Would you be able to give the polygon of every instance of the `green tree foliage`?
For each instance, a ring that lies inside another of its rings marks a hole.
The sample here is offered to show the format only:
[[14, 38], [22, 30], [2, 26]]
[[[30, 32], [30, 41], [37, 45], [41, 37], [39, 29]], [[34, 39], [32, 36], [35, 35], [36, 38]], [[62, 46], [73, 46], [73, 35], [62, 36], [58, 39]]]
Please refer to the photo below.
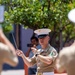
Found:
[[[75, 8], [75, 1], [73, 0], [0, 0], [0, 4], [6, 5], [5, 6], [5, 20], [4, 24], [6, 24], [6, 26], [11, 26], [11, 24], [22, 25], [26, 28], [30, 28], [35, 30], [36, 29], [46, 27], [46, 28], [50, 28], [52, 31], [51, 37], [52, 41], [51, 39], [50, 43], [58, 47], [60, 46], [60, 42], [66, 43], [65, 42], [75, 38], [75, 33], [74, 35], [75, 31], [74, 33], [75, 28], [74, 24], [69, 21], [67, 16], [69, 11], [74, 8]], [[62, 37], [62, 41], [61, 39]]]

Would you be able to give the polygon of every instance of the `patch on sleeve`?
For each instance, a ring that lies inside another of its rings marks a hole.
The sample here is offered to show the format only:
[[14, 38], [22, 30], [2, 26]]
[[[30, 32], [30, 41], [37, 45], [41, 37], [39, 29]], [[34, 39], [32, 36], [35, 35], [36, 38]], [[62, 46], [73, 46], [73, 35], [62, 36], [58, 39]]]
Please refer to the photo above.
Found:
[[56, 56], [57, 54], [56, 50], [55, 52], [53, 49], [49, 55], [50, 56]]

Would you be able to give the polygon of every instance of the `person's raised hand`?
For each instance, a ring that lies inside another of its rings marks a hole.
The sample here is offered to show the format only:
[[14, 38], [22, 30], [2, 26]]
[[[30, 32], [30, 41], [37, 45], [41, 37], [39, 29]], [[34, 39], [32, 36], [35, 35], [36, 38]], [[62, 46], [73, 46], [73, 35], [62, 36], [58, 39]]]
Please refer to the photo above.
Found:
[[25, 54], [20, 50], [18, 49], [17, 48], [16, 53], [17, 55], [21, 57]]
[[31, 49], [35, 56], [36, 52], [37, 54], [37, 49], [33, 47], [31, 47]]

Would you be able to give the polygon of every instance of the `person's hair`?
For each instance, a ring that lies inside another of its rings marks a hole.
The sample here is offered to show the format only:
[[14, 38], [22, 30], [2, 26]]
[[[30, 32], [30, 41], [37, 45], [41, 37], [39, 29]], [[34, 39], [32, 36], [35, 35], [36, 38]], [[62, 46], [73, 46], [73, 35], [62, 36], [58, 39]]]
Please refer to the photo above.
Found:
[[38, 38], [34, 36], [32, 36], [30, 40], [32, 41], [34, 38], [38, 43]]

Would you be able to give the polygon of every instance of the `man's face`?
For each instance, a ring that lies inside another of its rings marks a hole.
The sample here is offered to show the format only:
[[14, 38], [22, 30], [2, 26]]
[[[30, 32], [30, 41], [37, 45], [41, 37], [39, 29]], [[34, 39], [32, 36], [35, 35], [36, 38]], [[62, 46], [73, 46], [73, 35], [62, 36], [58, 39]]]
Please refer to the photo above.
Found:
[[38, 38], [39, 40], [40, 45], [47, 45], [49, 41], [50, 37], [49, 39], [49, 36], [46, 36], [42, 38]]
[[37, 45], [38, 42], [34, 39], [32, 39], [31, 42], [31, 44], [36, 45]]

